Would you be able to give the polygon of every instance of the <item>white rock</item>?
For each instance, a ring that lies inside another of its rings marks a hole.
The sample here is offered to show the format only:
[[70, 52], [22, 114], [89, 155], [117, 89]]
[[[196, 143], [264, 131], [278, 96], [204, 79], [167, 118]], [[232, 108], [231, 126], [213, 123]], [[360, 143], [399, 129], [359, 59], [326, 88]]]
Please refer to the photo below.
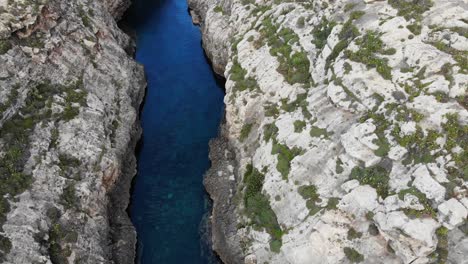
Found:
[[358, 217], [363, 216], [369, 211], [373, 211], [378, 205], [377, 198], [377, 193], [375, 189], [367, 185], [363, 186], [360, 186], [354, 189], [348, 194], [344, 196], [338, 205], [339, 209], [354, 215]]
[[439, 216], [438, 214], [439, 221], [444, 222], [444, 226], [450, 229], [454, 228], [465, 221], [466, 221], [468, 211], [461, 203], [454, 198], [444, 202], [438, 206]]
[[424, 165], [418, 168], [413, 174], [415, 178], [413, 185], [415, 187], [420, 191], [425, 194], [428, 199], [434, 199], [438, 203], [444, 200], [445, 192], [445, 188], [432, 178], [426, 166]]

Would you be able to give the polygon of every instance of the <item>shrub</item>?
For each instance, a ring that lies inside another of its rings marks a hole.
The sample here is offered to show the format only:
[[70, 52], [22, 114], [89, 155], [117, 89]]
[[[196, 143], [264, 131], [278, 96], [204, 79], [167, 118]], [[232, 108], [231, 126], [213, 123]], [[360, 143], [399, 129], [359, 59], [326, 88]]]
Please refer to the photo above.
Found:
[[354, 228], [350, 228], [348, 231], [347, 235], [347, 239], [349, 240], [353, 240], [357, 238], [361, 238], [362, 237], [362, 233], [361, 232], [357, 232]]
[[326, 129], [324, 129], [314, 126], [313, 125], [310, 131], [310, 136], [313, 137], [319, 137], [324, 136], [326, 139], [329, 135]]
[[215, 6], [214, 11], [214, 12], [219, 13], [225, 14], [224, 13], [223, 8], [220, 6]]
[[9, 41], [5, 40], [0, 40], [0, 55], [2, 55], [9, 51], [12, 47], [11, 43]]
[[244, 69], [243, 69], [239, 62], [235, 60], [230, 70], [230, 79], [235, 82], [234, 88], [233, 91], [234, 94], [240, 91], [250, 90], [251, 91], [258, 87], [257, 81], [254, 78], [250, 77], [246, 77], [247, 73], [248, 72]]
[[279, 129], [278, 128], [274, 123], [272, 123], [264, 126], [264, 141], [267, 142], [271, 139], [276, 140], [276, 139], [278, 132]]
[[291, 162], [295, 157], [302, 154], [303, 150], [299, 148], [295, 147], [291, 149], [288, 146], [280, 144], [281, 143], [274, 142], [271, 154], [273, 155], [278, 154], [277, 157], [277, 164], [276, 168], [281, 174], [285, 180], [287, 179], [289, 174]]
[[251, 131], [253, 124], [244, 124], [241, 130], [240, 136], [239, 140], [242, 142], [245, 141], [245, 140], [249, 135]]
[[299, 133], [303, 131], [303, 130], [306, 126], [306, 122], [301, 120], [296, 120], [294, 123], [294, 131], [297, 133]]
[[298, 18], [296, 25], [298, 28], [303, 28], [305, 25], [305, 18], [302, 16]]
[[271, 55], [277, 57], [279, 64], [277, 71], [282, 74], [288, 83], [293, 84], [298, 83], [309, 84], [312, 80], [311, 76], [309, 72], [310, 62], [306, 53], [302, 50], [293, 54], [291, 46], [299, 41], [299, 37], [294, 32], [294, 31], [288, 28], [283, 28], [280, 30], [272, 21], [270, 17], [263, 20], [261, 32], [262, 38], [266, 39], [269, 46]]
[[387, 197], [389, 192], [389, 171], [382, 167], [378, 165], [371, 167], [367, 168], [355, 167], [351, 170], [350, 179], [355, 179], [359, 181], [361, 185], [369, 185], [376, 189], [377, 193], [383, 198]]
[[376, 53], [385, 54], [390, 54], [395, 52], [394, 49], [389, 49], [387, 50], [383, 48], [383, 43], [380, 38], [379, 34], [373, 31], [368, 31], [364, 36], [356, 41], [356, 44], [361, 48], [356, 52], [347, 51], [346, 54], [351, 60], [365, 64], [369, 68], [376, 68], [377, 72], [381, 74], [384, 79], [391, 79], [391, 68], [388, 64], [386, 59], [382, 59], [375, 55]]
[[424, 209], [420, 211], [413, 209], [405, 209], [404, 212], [409, 216], [418, 218], [424, 216], [436, 217], [436, 213], [434, 209], [432, 207], [430, 202], [427, 198], [425, 194], [421, 192], [417, 189], [415, 187], [411, 187], [411, 188], [403, 190], [401, 190], [398, 194], [398, 196], [400, 200], [404, 200], [404, 198], [406, 194], [410, 194], [416, 196], [421, 204], [422, 206], [423, 204]]
[[312, 30], [312, 34], [314, 38], [312, 42], [316, 47], [316, 48], [321, 50], [326, 45], [327, 41], [328, 38], [331, 33], [332, 30], [336, 24], [334, 21], [329, 22], [326, 18], [323, 18], [320, 24], [317, 26]]
[[355, 263], [359, 263], [363, 261], [364, 260], [364, 256], [354, 249], [349, 247], [345, 247], [344, 250], [344, 252], [346, 256], [350, 261], [350, 262]]
[[282, 244], [282, 238], [283, 232], [278, 223], [276, 215], [271, 208], [268, 197], [262, 193], [264, 179], [264, 175], [250, 164], [249, 164], [244, 175], [243, 181], [245, 185], [244, 198], [244, 202], [246, 213], [250, 220], [252, 225], [257, 228], [262, 228], [271, 235], [270, 247], [273, 252], [278, 252]]

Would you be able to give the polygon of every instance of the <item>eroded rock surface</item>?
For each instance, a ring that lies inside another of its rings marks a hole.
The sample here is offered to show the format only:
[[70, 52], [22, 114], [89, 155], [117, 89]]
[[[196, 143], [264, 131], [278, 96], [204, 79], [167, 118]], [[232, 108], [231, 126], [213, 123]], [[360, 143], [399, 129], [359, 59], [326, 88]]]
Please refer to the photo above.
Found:
[[98, 1], [18, 0], [12, 1], [0, 0], [0, 218], [0, 263], [132, 263], [135, 249], [135, 232], [125, 211], [129, 201], [130, 182], [135, 172], [134, 149], [139, 136], [138, 109], [143, 98], [145, 83], [143, 70], [126, 51], [133, 50], [133, 41], [118, 28], [115, 19], [120, 17], [130, 2], [117, 0]]
[[[206, 185], [214, 201], [213, 218], [214, 229], [227, 233], [212, 232], [215, 248], [226, 263], [422, 263], [464, 263], [467, 250], [468, 113], [467, 108], [468, 67], [467, 2], [462, 0], [380, 1], [361, 0], [263, 1], [238, 0], [204, 1], [189, 0], [189, 5], [201, 26], [205, 49], [217, 72], [222, 72], [226, 78], [226, 121], [222, 140], [235, 155], [234, 162], [222, 161], [223, 155], [216, 155]], [[214, 188], [212, 182], [228, 182], [229, 191], [220, 187]], [[219, 216], [227, 212], [234, 215], [237, 221], [225, 215]], [[227, 235], [229, 243], [218, 243]], [[224, 252], [240, 252], [235, 256]]]

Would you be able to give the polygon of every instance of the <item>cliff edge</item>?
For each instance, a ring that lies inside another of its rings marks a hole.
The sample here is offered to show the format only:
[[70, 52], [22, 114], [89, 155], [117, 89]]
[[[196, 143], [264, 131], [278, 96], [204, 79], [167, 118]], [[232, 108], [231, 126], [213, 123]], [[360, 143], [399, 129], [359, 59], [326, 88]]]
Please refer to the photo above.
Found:
[[66, 1], [52, 0], [29, 1], [25, 0], [12, 1], [0, 0], [0, 227], [0, 263], [132, 263], [134, 258], [136, 234], [125, 211], [128, 206], [130, 183], [136, 171], [135, 146], [140, 134], [140, 128], [138, 120], [139, 106], [143, 99], [145, 84], [143, 68], [132, 59], [133, 41], [119, 29], [116, 23], [130, 3], [126, 0], [87, 1], [81, 0]]
[[461, 0], [390, 0], [386, 1], [358, 0], [270, 1], [232, 0], [212, 1], [188, 0], [195, 22], [200, 24], [203, 35], [203, 45], [217, 72], [226, 76], [226, 119], [221, 137], [212, 143], [213, 166], [204, 182], [214, 202], [212, 222], [214, 248], [225, 263], [433, 263], [464, 263], [468, 250], [467, 223], [468, 133], [467, 90], [468, 86], [468, 4]]

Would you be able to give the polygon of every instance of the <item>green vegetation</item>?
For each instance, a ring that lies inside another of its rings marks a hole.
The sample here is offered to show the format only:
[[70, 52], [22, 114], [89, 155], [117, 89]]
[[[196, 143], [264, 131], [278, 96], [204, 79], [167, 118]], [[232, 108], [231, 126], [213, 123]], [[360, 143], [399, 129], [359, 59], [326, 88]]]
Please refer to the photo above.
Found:
[[290, 103], [289, 104], [287, 99], [283, 99], [281, 100], [282, 106], [281, 104], [281, 109], [287, 112], [292, 112], [299, 108], [300, 107], [305, 118], [309, 119], [312, 117], [311, 113], [307, 110], [308, 105], [307, 98], [307, 93], [301, 93], [303, 94], [298, 94], [296, 98], [297, 99]]
[[63, 189], [63, 192], [60, 198], [61, 198], [61, 202], [64, 206], [64, 207], [68, 209], [72, 208], [76, 208], [78, 205], [78, 199], [75, 192], [75, 184], [73, 183], [69, 184]]
[[[461, 125], [460, 123], [458, 114], [448, 114], [445, 116], [447, 120], [442, 126], [446, 135], [446, 144], [445, 146], [446, 150], [451, 152], [452, 158], [455, 163], [456, 167], [451, 167], [449, 171], [450, 176], [453, 180], [457, 179], [465, 181], [468, 181], [468, 125]], [[452, 149], [457, 145], [462, 148], [462, 152], [456, 153], [452, 152]]]
[[406, 194], [410, 194], [416, 196], [421, 204], [422, 206], [423, 204], [424, 209], [419, 211], [414, 209], [405, 209], [404, 211], [407, 216], [414, 218], [418, 218], [427, 216], [435, 218], [436, 216], [436, 212], [432, 207], [430, 202], [427, 198], [425, 194], [421, 192], [417, 189], [415, 187], [411, 187], [411, 188], [403, 190], [398, 193], [398, 196], [400, 200], [404, 200], [404, 198]]
[[223, 14], [224, 16], [224, 11], [222, 7], [217, 5], [216, 7], [215, 5], [214, 12]]
[[277, 105], [276, 104], [268, 103], [264, 106], [265, 112], [265, 116], [268, 117], [277, 117], [279, 114], [279, 110]]
[[[3, 140], [2, 156], [0, 160], [0, 194], [0, 227], [4, 223], [5, 217], [9, 210], [9, 203], [6, 197], [14, 197], [28, 189], [33, 181], [32, 176], [24, 171], [24, 167], [30, 156], [30, 136], [38, 123], [54, 120], [60, 120], [64, 116], [59, 114], [52, 116], [50, 106], [54, 96], [59, 95], [64, 97], [67, 104], [78, 103], [85, 104], [85, 97], [86, 93], [75, 91], [81, 87], [79, 82], [69, 86], [55, 85], [45, 82], [30, 89], [26, 97], [24, 104], [18, 112], [5, 122], [0, 132], [0, 136]], [[17, 97], [17, 92], [12, 92], [11, 99]], [[18, 89], [18, 87], [13, 87], [13, 89]]]
[[290, 28], [283, 28], [280, 30], [272, 21], [270, 17], [263, 20], [261, 33], [262, 35], [262, 39], [266, 39], [269, 46], [271, 55], [277, 57], [280, 64], [277, 71], [283, 75], [288, 83], [292, 84], [299, 83], [309, 85], [313, 82], [309, 72], [310, 62], [305, 52], [303, 51], [292, 53], [292, 45], [298, 43], [299, 38]]
[[435, 160], [437, 154], [431, 152], [438, 149], [440, 147], [436, 142], [437, 137], [438, 138], [442, 136], [434, 130], [428, 130], [426, 134], [425, 134], [420, 126], [416, 126], [416, 133], [409, 135], [400, 136], [400, 128], [396, 125], [392, 131], [392, 135], [396, 138], [397, 142], [408, 150], [407, 158], [403, 160], [403, 164], [408, 165], [408, 164], [429, 163]]
[[329, 198], [326, 208], [329, 210], [333, 210], [337, 209], [337, 207], [339, 203], [340, 199], [336, 197], [333, 197]]
[[384, 45], [378, 33], [373, 31], [368, 31], [364, 36], [356, 40], [356, 44], [361, 48], [356, 52], [346, 51], [346, 56], [348, 56], [351, 60], [365, 64], [369, 68], [376, 68], [377, 72], [381, 74], [384, 79], [392, 79], [391, 68], [392, 67], [388, 66], [387, 59], [380, 58], [376, 54], [390, 55], [395, 53], [395, 49], [384, 49]]
[[278, 128], [274, 123], [272, 123], [264, 126], [264, 138], [265, 142], [267, 142], [271, 139], [276, 140], [276, 139], [278, 132], [279, 129]]
[[249, 135], [251, 131], [253, 124], [244, 124], [241, 130], [241, 133], [239, 139], [242, 142], [246, 140]]
[[355, 263], [359, 263], [363, 261], [364, 261], [364, 256], [354, 249], [349, 247], [345, 247], [344, 250], [344, 252], [346, 256], [350, 261], [350, 262]]
[[306, 200], [306, 205], [309, 210], [309, 215], [314, 215], [321, 210], [321, 208], [315, 204], [320, 201], [319, 194], [317, 194], [317, 190], [315, 186], [313, 185], [303, 185], [305, 186], [300, 186], [298, 189], [299, 194]]
[[353, 239], [361, 238], [362, 236], [362, 232], [357, 232], [354, 228], [350, 228], [348, 231], [347, 235], [347, 239], [350, 240], [355, 240]]
[[388, 3], [394, 8], [398, 10], [397, 15], [402, 16], [408, 21], [415, 21], [407, 28], [412, 32], [417, 35], [419, 35], [421, 31], [421, 26], [420, 24], [422, 20], [422, 14], [427, 11], [431, 8], [433, 4], [431, 0], [413, 0], [409, 1], [405, 0], [388, 0]]
[[325, 69], [327, 72], [331, 65], [336, 59], [342, 51], [346, 49], [351, 42], [358, 36], [359, 36], [359, 31], [353, 24], [353, 20], [351, 16], [343, 26], [339, 34], [339, 38], [340, 40], [334, 47], [330, 55], [327, 57], [325, 67]]
[[433, 263], [447, 263], [448, 253], [448, 232], [449, 230], [445, 227], [441, 226], [443, 227], [439, 227], [436, 231], [436, 235], [438, 240], [437, 246], [435, 251], [429, 256], [436, 261]]
[[296, 25], [298, 28], [303, 28], [305, 25], [305, 18], [302, 16], [298, 18]]
[[291, 161], [297, 156], [302, 154], [303, 150], [299, 148], [295, 147], [291, 149], [287, 146], [279, 143], [274, 140], [274, 144], [273, 145], [271, 154], [273, 155], [278, 154], [277, 157], [277, 167], [276, 165], [277, 170], [281, 173], [282, 177], [286, 180], [288, 177], [290, 169]]
[[324, 129], [314, 126], [313, 125], [310, 131], [310, 136], [313, 137], [319, 137], [324, 136], [326, 138], [330, 137], [329, 136], [328, 130]]
[[376, 189], [377, 193], [383, 198], [387, 198], [389, 191], [389, 171], [382, 167], [378, 165], [371, 167], [367, 168], [355, 167], [351, 170], [350, 179], [355, 179], [359, 181], [361, 185], [369, 185]]
[[295, 133], [299, 133], [303, 131], [303, 130], [306, 126], [306, 122], [301, 120], [296, 120], [294, 123], [294, 129]]
[[235, 60], [230, 70], [230, 79], [235, 82], [235, 84], [233, 90], [233, 94], [235, 94], [239, 91], [243, 91], [248, 90], [252, 91], [258, 87], [257, 81], [252, 77], [246, 77], [247, 73], [248, 72], [244, 69], [243, 69], [239, 62]]
[[460, 50], [458, 50], [445, 43], [441, 41], [437, 42], [429, 43], [431, 44], [435, 47], [441, 51], [449, 54], [453, 56], [453, 58], [457, 63], [457, 64], [461, 69], [461, 73], [468, 74], [468, 51]]
[[357, 3], [347, 3], [344, 8], [344, 12], [346, 12], [350, 11], [356, 7], [357, 5]]
[[272, 209], [267, 196], [262, 193], [264, 179], [264, 175], [250, 164], [249, 164], [244, 175], [243, 182], [245, 184], [244, 199], [245, 211], [251, 222], [250, 223], [254, 228], [263, 229], [271, 235], [270, 247], [271, 251], [278, 252], [281, 247], [283, 232], [278, 223], [276, 215]]
[[343, 164], [343, 163], [339, 157], [336, 162], [335, 171], [337, 174], [341, 174], [344, 170], [342, 166]]
[[74, 231], [70, 230], [66, 230], [61, 224], [54, 224], [49, 231], [49, 253], [52, 263], [68, 263], [67, 258], [72, 254], [70, 246], [65, 246], [66, 243], [76, 243], [78, 238], [78, 234]]
[[314, 38], [312, 42], [316, 47], [318, 49], [323, 49], [327, 42], [327, 40], [332, 31], [332, 30], [336, 25], [337, 24], [333, 21], [329, 21], [325, 18], [323, 18], [321, 22], [318, 26], [314, 27], [312, 31], [312, 34]]
[[365, 16], [365, 12], [363, 11], [353, 11], [350, 15], [350, 19], [355, 20], [360, 19], [364, 14]]
[[84, 26], [90, 28], [92, 27], [92, 24], [90, 19], [87, 13], [84, 9], [82, 5], [80, 5], [78, 9], [78, 13], [81, 19]]
[[6, 262], [5, 255], [11, 250], [12, 246], [11, 241], [6, 237], [2, 235], [0, 235], [0, 261], [4, 262], [5, 260]]
[[0, 55], [2, 55], [9, 51], [12, 47], [11, 43], [9, 41], [5, 40], [0, 40]]

